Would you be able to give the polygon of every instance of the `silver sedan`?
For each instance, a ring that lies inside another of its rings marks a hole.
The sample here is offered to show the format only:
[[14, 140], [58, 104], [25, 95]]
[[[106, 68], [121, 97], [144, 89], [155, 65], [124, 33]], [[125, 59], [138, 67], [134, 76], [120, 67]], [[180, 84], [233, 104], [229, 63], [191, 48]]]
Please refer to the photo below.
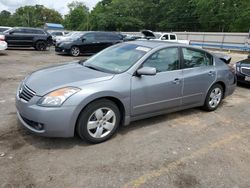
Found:
[[29, 130], [39, 135], [54, 137], [72, 137], [77, 133], [81, 138], [93, 143], [103, 142], [111, 137], [120, 125], [127, 125], [132, 121], [150, 117], [162, 114], [200, 106], [207, 111], [212, 111], [216, 109], [224, 98], [230, 95], [234, 92], [236, 84], [235, 76], [224, 62], [217, 57], [204, 50], [195, 48], [185, 45], [152, 41], [134, 41], [115, 45], [104, 50], [85, 61], [73, 62], [36, 71], [25, 78], [18, 88], [16, 98], [17, 115], [22, 124]]

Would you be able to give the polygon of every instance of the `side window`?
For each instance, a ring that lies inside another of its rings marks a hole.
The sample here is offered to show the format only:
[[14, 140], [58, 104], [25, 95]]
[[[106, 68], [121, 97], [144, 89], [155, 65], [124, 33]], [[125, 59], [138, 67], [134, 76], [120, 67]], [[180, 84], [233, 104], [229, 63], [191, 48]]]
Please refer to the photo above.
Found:
[[176, 40], [176, 36], [174, 35], [170, 35], [170, 40]]
[[168, 48], [160, 50], [152, 55], [144, 62], [143, 67], [155, 67], [158, 73], [159, 72], [170, 71], [179, 69], [179, 57], [178, 48]]
[[27, 29], [23, 29], [24, 33], [27, 34], [34, 34], [34, 30]]
[[107, 36], [108, 39], [111, 40], [120, 40], [120, 36], [118, 34], [112, 33], [108, 33]]
[[214, 60], [212, 55], [207, 53], [206, 52], [206, 56], [208, 61], [208, 65], [214, 65], [213, 60]]
[[90, 33], [85, 35], [82, 37], [86, 40], [84, 41], [90, 43], [95, 41], [96, 39], [95, 34], [94, 33]]
[[163, 36], [161, 40], [169, 40], [169, 38], [167, 34]]
[[16, 29], [12, 32], [15, 34], [17, 34], [26, 33], [22, 30], [24, 29]]
[[96, 33], [95, 35], [95, 39], [98, 41], [107, 41], [108, 39], [108, 35], [104, 33]]
[[194, 49], [184, 48], [182, 48], [184, 63], [184, 68], [190, 68], [206, 66], [214, 64], [213, 63], [212, 59], [213, 59], [210, 54], [208, 54], [205, 52]]

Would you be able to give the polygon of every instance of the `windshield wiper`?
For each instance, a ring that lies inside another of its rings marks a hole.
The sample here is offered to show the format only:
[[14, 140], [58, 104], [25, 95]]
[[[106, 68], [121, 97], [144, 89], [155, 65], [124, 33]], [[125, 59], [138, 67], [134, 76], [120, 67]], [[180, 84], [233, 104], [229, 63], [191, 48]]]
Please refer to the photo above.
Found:
[[101, 71], [95, 67], [94, 67], [90, 65], [84, 65], [86, 67], [94, 70]]

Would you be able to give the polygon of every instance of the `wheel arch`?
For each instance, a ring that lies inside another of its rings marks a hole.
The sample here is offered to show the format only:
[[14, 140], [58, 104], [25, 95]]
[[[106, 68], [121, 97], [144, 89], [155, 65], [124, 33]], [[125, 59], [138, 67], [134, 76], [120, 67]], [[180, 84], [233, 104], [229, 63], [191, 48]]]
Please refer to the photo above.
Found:
[[224, 98], [226, 90], [226, 84], [222, 81], [218, 81], [214, 83], [210, 88], [215, 85], [218, 84], [222, 86], [223, 90], [223, 98]]
[[79, 118], [82, 112], [83, 112], [87, 105], [88, 105], [96, 101], [104, 99], [107, 99], [115, 103], [119, 109], [120, 113], [121, 119], [120, 125], [123, 125], [125, 120], [126, 111], [124, 103], [117, 97], [113, 96], [110, 96], [106, 95], [108, 96], [97, 97], [92, 99], [87, 102], [86, 102], [84, 106], [80, 107], [80, 111], [77, 112], [77, 117], [74, 124], [74, 133], [76, 133], [76, 129]]

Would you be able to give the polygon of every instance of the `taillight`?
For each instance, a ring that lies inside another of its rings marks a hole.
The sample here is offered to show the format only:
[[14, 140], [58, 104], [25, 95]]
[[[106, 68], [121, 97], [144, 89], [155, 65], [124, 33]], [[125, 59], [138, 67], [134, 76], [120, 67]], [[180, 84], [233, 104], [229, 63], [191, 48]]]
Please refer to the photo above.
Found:
[[0, 41], [5, 41], [5, 36], [4, 35], [0, 35]]

